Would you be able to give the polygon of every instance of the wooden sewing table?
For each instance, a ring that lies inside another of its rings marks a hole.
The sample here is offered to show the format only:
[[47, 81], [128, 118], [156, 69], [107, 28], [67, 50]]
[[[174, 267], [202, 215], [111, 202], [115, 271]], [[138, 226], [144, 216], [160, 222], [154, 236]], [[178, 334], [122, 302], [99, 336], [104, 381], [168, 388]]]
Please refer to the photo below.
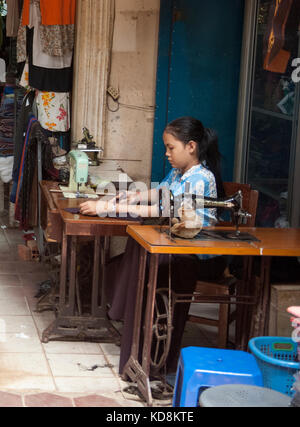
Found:
[[[56, 318], [42, 333], [42, 342], [48, 342], [51, 336], [77, 339], [94, 338], [103, 342], [114, 342], [120, 338], [115, 330], [107, 317], [107, 313], [105, 290], [105, 266], [109, 245], [109, 237], [114, 236], [127, 236], [126, 229], [129, 224], [140, 224], [139, 220], [92, 217], [68, 212], [64, 209], [77, 208], [86, 199], [66, 199], [60, 191], [57, 183], [43, 181], [41, 185], [43, 195], [42, 200], [44, 204], [42, 222], [45, 236], [52, 241], [61, 241], [61, 258], [59, 292], [59, 300], [56, 309]], [[77, 278], [77, 241], [84, 238], [94, 240], [93, 265], [93, 275], [91, 287], [91, 296], [90, 311], [88, 315], [81, 312], [79, 285]]]
[[[152, 407], [152, 396], [149, 381], [154, 308], [159, 254], [205, 254], [226, 255], [257, 256], [261, 257], [261, 273], [259, 287], [258, 306], [253, 320], [255, 324], [252, 328], [252, 332], [259, 336], [264, 335], [267, 322], [267, 311], [270, 295], [270, 264], [272, 256], [300, 256], [300, 229], [271, 229], [243, 228], [243, 232], [250, 233], [259, 240], [251, 243], [240, 241], [192, 240], [172, 239], [165, 233], [161, 227], [150, 226], [130, 225], [126, 231], [140, 246], [140, 264], [138, 289], [135, 307], [135, 317], [131, 355], [123, 371], [123, 376], [125, 380], [129, 378], [137, 384], [139, 390], [147, 401], [148, 405]], [[140, 337], [142, 314], [142, 309], [147, 253], [150, 257], [149, 270], [149, 280], [147, 288], [147, 297], [144, 324], [144, 337], [141, 363], [138, 358], [140, 343]]]

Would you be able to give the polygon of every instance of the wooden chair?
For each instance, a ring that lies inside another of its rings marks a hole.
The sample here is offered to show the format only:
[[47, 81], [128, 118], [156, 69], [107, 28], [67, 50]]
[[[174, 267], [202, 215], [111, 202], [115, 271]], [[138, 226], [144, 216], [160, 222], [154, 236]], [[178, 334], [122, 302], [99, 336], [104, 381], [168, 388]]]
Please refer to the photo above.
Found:
[[[219, 315], [217, 320], [193, 315], [189, 315], [188, 320], [189, 321], [212, 326], [216, 326], [218, 329], [218, 348], [226, 348], [228, 340], [228, 334], [229, 324], [235, 316], [233, 315], [230, 319], [230, 304], [232, 304], [231, 296], [235, 293], [237, 284], [237, 279], [229, 273], [229, 269], [227, 268], [224, 273], [223, 277], [218, 282], [204, 281], [198, 281], [194, 293], [197, 297], [197, 303], [210, 303], [215, 302], [216, 298], [222, 297], [222, 302], [219, 306]], [[247, 222], [246, 226], [255, 226], [256, 214], [258, 199], [258, 191], [252, 190], [250, 185], [244, 184], [226, 182], [224, 185], [224, 189], [227, 196], [231, 196], [241, 189], [243, 196], [243, 207], [247, 212], [251, 214], [251, 218]], [[223, 221], [218, 224], [220, 226], [232, 226], [234, 221]], [[200, 297], [204, 297], [202, 302]]]

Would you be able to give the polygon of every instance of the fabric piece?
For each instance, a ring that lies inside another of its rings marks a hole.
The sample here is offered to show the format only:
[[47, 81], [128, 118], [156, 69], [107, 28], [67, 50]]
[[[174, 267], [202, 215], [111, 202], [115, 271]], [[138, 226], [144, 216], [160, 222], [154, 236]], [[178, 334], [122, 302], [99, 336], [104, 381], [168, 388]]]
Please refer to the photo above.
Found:
[[[32, 0], [32, 3], [28, 3], [28, 19], [27, 24], [23, 25], [21, 17], [17, 38], [17, 62], [24, 62], [26, 59], [26, 25], [31, 28], [35, 25], [36, 18], [34, 17], [38, 16], [38, 34], [35, 35], [34, 45], [34, 65], [51, 67], [50, 58], [42, 58], [40, 65], [39, 64], [39, 52], [43, 52], [43, 53], [52, 57], [60, 57], [60, 60], [52, 58], [53, 64], [52, 68], [64, 68], [69, 65], [73, 54], [75, 39], [75, 25], [42, 25], [41, 22], [40, 5], [39, 0]], [[35, 54], [36, 48], [40, 51]], [[46, 59], [48, 62], [44, 63]]]
[[[76, 0], [39, 0], [43, 26], [44, 25], [70, 25], [75, 24], [75, 20]], [[24, 0], [24, 3], [22, 15], [22, 25], [28, 25], [29, 21], [30, 11], [30, 0]]]
[[11, 157], [4, 157], [6, 158], [0, 157], [0, 180], [5, 183], [9, 183], [12, 179], [12, 172], [14, 159], [13, 156], [9, 156]]
[[75, 25], [58, 25], [48, 26], [40, 25], [40, 35], [42, 46], [43, 51], [49, 55], [54, 56], [60, 56], [69, 55], [73, 52], [74, 48], [75, 40]]
[[27, 46], [29, 69], [29, 84], [31, 88], [37, 89], [41, 91], [56, 92], [62, 93], [71, 92], [72, 89], [73, 73], [72, 67], [65, 68], [59, 69], [51, 69], [42, 67], [38, 67], [34, 66], [32, 62], [33, 54], [33, 33], [34, 29], [27, 29]]
[[0, 58], [0, 82], [6, 82], [6, 63], [4, 59], [2, 58]]
[[18, 203], [21, 190], [23, 181], [23, 177], [25, 161], [28, 142], [29, 140], [29, 136], [32, 124], [38, 121], [37, 120], [34, 116], [31, 116], [29, 121], [27, 130], [22, 150], [19, 167], [18, 169], [17, 186], [15, 204], [17, 205]]
[[26, 46], [26, 27], [22, 25], [19, 25], [18, 33], [17, 38], [17, 63], [21, 63], [26, 61], [27, 57]]
[[35, 92], [30, 90], [24, 97], [21, 106], [20, 111], [17, 117], [17, 123], [15, 140], [14, 149], [14, 154], [13, 177], [13, 185], [12, 190], [10, 196], [10, 201], [15, 204], [16, 196], [18, 179], [19, 175], [19, 171], [23, 149], [24, 140], [24, 136], [27, 130], [29, 121], [33, 115], [33, 103], [35, 96]]
[[[68, 51], [65, 55], [58, 56], [54, 56], [50, 55], [44, 51], [43, 45], [42, 40], [43, 42], [41, 27], [41, 18], [39, 8], [37, 4], [33, 3], [30, 8], [30, 17], [29, 28], [34, 28], [33, 43], [33, 54], [32, 59], [33, 65], [46, 68], [58, 69], [70, 67], [72, 62], [72, 51]], [[53, 41], [51, 37], [51, 41], [56, 44], [56, 40], [59, 34], [57, 34]]]
[[24, 66], [21, 78], [19, 83], [20, 85], [21, 86], [26, 89], [29, 89], [29, 66], [27, 61]]
[[24, 142], [18, 176], [18, 181], [15, 206], [15, 219], [19, 221], [22, 228], [26, 230], [37, 225], [37, 188], [38, 184], [37, 165], [37, 152], [38, 142], [41, 142], [42, 166], [42, 178], [47, 180], [52, 179], [57, 180], [58, 174], [53, 165], [53, 158], [51, 145], [39, 123], [34, 116], [31, 116], [29, 122]]
[[46, 92], [38, 91], [36, 98], [36, 102], [38, 113], [38, 119], [42, 127], [48, 130], [58, 132], [67, 132], [70, 128], [70, 93], [64, 93]]
[[15, 108], [17, 113], [21, 107], [21, 102], [16, 94], [18, 89], [12, 85], [6, 84], [4, 90], [4, 94], [2, 97], [0, 108], [0, 157], [5, 157], [12, 156], [14, 152], [14, 136], [15, 114]]
[[6, 36], [9, 37], [17, 37], [20, 19], [19, 2], [19, 0], [6, 0], [7, 6], [6, 27]]

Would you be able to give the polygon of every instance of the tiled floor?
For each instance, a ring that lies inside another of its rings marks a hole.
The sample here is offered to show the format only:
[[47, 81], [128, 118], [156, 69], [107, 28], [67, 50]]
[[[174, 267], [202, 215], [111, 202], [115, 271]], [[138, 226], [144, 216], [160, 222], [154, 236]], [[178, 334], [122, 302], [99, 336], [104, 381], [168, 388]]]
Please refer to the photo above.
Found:
[[[37, 299], [35, 296], [39, 289], [39, 284], [48, 278], [48, 274], [41, 262], [21, 261], [17, 253], [17, 245], [24, 243], [22, 231], [6, 227], [6, 217], [2, 215], [0, 233], [0, 406], [96, 406], [115, 407], [146, 406], [137, 396], [126, 393], [123, 389], [129, 385], [121, 380], [118, 374], [119, 348], [113, 344], [103, 344], [88, 342], [51, 341], [45, 345], [40, 339], [42, 332], [54, 318], [54, 313], [50, 311], [39, 313], [35, 311]], [[187, 327], [183, 345], [195, 344], [195, 333], [199, 345], [214, 345], [215, 334], [191, 325]], [[155, 406], [171, 406], [171, 400], [156, 400]]]

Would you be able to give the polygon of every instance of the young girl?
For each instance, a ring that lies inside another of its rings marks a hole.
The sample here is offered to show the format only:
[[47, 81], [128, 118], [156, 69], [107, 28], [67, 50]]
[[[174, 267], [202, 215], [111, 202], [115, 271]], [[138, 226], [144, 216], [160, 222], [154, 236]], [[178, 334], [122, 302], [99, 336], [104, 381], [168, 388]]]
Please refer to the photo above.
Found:
[[[81, 205], [81, 213], [89, 215], [102, 215], [107, 212], [126, 213], [146, 217], [159, 217], [159, 204], [158, 189], [168, 185], [175, 197], [184, 194], [187, 182], [191, 192], [195, 192], [200, 181], [205, 196], [214, 198], [224, 196], [220, 170], [220, 156], [216, 134], [211, 130], [205, 129], [200, 121], [191, 117], [182, 117], [168, 124], [163, 135], [167, 158], [173, 168], [158, 188], [139, 194], [128, 192], [124, 200], [115, 200], [111, 202], [86, 202]], [[133, 239], [129, 238], [124, 254], [112, 260], [107, 269], [108, 297], [110, 304], [109, 317], [113, 320], [123, 320], [121, 348], [119, 371], [121, 374], [130, 355], [134, 317], [134, 303], [137, 290], [138, 276], [139, 246]], [[185, 255], [173, 255], [171, 264], [172, 290], [178, 293], [192, 294], [197, 280], [214, 280], [221, 276], [226, 266], [226, 261], [224, 257]], [[175, 306], [173, 321], [173, 329], [171, 345], [167, 362], [167, 370], [175, 373], [177, 364], [185, 322], [189, 311], [190, 303], [180, 303]], [[167, 287], [169, 270], [169, 255], [160, 255], [157, 287]], [[217, 222], [216, 209], [204, 209], [203, 216], [203, 226], [212, 226]]]

